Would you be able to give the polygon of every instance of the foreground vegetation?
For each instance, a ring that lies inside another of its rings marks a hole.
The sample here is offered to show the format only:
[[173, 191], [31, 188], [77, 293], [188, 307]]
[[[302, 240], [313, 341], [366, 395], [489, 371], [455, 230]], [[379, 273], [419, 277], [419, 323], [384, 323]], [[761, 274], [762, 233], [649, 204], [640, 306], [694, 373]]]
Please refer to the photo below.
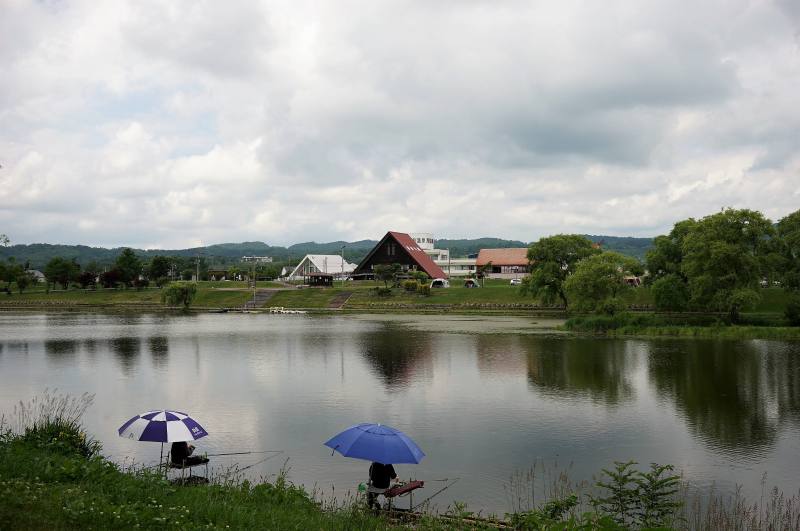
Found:
[[502, 518], [478, 518], [459, 502], [441, 515], [399, 516], [372, 513], [356, 498], [343, 503], [322, 503], [288, 480], [285, 468], [275, 479], [254, 483], [222, 475], [209, 485], [183, 486], [168, 482], [159, 471], [130, 468], [126, 470], [100, 456], [101, 446], [83, 431], [79, 420], [93, 400], [90, 394], [77, 398], [47, 394], [17, 408], [10, 424], [0, 416], [0, 523], [6, 529], [109, 529], [113, 528], [252, 529], [486, 529], [498, 527], [531, 530], [714, 529], [797, 529], [800, 524], [800, 505], [797, 497], [786, 498], [776, 490], [762, 497], [761, 505], [748, 503], [738, 492], [729, 497], [693, 492], [669, 466], [653, 464], [640, 470], [634, 462], [618, 463], [600, 473], [600, 479], [587, 490], [587, 484], [574, 485], [564, 473], [553, 475], [545, 489], [548, 499], [538, 503], [529, 496], [536, 490], [536, 471], [513, 476], [507, 488], [513, 511]]

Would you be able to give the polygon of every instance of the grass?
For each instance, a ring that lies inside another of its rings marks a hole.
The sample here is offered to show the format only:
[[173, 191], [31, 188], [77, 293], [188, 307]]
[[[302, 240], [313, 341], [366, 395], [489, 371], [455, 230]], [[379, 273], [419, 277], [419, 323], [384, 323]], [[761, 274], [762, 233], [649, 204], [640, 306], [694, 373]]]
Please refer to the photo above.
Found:
[[[90, 290], [72, 289], [68, 291], [52, 291], [48, 294], [44, 291], [32, 291], [21, 294], [15, 293], [10, 296], [0, 293], [0, 305], [37, 305], [82, 306], [143, 306], [162, 307], [161, 298], [161, 290], [154, 287], [142, 290], [130, 289], [125, 290], [117, 289], [106, 289]], [[245, 288], [239, 291], [223, 290], [200, 283], [193, 306], [200, 307], [241, 307], [252, 295], [252, 291]]]
[[[45, 392], [44, 396], [18, 405], [9, 421], [0, 415], [0, 527], [4, 529], [101, 529], [134, 528], [157, 529], [318, 529], [322, 530], [379, 529], [496, 529], [498, 520], [477, 519], [464, 505], [456, 502], [443, 516], [427, 515], [411, 523], [398, 522], [368, 511], [362, 502], [351, 497], [341, 502], [319, 502], [302, 487], [291, 484], [285, 467], [274, 477], [253, 483], [223, 474], [207, 485], [181, 486], [166, 481], [161, 473], [147, 468], [124, 468], [100, 456], [100, 445], [85, 434], [79, 421], [94, 399], [90, 394], [76, 398]], [[626, 529], [630, 528], [750, 530], [800, 529], [800, 496], [784, 496], [778, 489], [766, 490], [766, 477], [762, 481], [761, 501], [754, 503], [743, 497], [739, 489], [729, 495], [717, 493], [713, 488], [696, 489], [672, 472], [672, 467], [652, 464], [649, 471], [630, 461], [602, 470], [598, 481], [574, 483], [563, 469], [534, 466], [529, 472], [514, 474], [506, 489], [513, 512], [506, 515], [504, 526], [512, 525], [516, 529]]]
[[[77, 399], [46, 393], [43, 399], [18, 406], [13, 417], [13, 427], [0, 420], [0, 527], [4, 529], [100, 529], [135, 528], [157, 529], [170, 528], [191, 529], [398, 529], [383, 517], [377, 516], [355, 503], [321, 505], [301, 487], [291, 484], [285, 469], [274, 479], [253, 484], [246, 481], [223, 481], [204, 486], [176, 486], [165, 480], [162, 474], [146, 469], [124, 469], [99, 455], [99, 444], [87, 439], [78, 421], [93, 397], [85, 395]], [[428, 523], [431, 529], [450, 529], [449, 523]]]
[[621, 313], [613, 316], [605, 315], [575, 316], [569, 319], [564, 325], [566, 329], [575, 332], [596, 333], [612, 336], [648, 336], [655, 337], [662, 336], [733, 339], [800, 339], [800, 327], [781, 326], [785, 323], [780, 316], [755, 314], [751, 316], [745, 316], [743, 323], [734, 325], [725, 323], [720, 316], [709, 314], [657, 314], [647, 313], [635, 314]]

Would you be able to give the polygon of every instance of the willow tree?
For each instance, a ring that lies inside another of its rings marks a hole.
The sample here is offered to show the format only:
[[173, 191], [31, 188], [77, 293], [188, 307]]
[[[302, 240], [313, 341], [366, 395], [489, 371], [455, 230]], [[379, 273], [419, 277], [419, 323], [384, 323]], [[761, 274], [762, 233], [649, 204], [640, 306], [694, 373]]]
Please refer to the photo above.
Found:
[[521, 291], [527, 293], [547, 304], [560, 300], [564, 307], [568, 306], [568, 295], [564, 287], [567, 278], [573, 273], [578, 262], [600, 252], [589, 239], [579, 235], [565, 235], [561, 234], [543, 238], [531, 245], [528, 250], [527, 256], [530, 266], [530, 275], [524, 279]]
[[169, 306], [182, 306], [184, 310], [189, 308], [196, 295], [197, 289], [197, 284], [193, 282], [176, 282], [168, 285], [162, 292], [161, 297], [162, 303]]

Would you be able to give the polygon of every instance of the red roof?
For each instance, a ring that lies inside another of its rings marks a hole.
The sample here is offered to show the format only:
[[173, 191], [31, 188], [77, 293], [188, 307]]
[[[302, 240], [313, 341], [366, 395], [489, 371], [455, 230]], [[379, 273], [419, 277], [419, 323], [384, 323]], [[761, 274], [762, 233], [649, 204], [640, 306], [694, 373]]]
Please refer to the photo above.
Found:
[[354, 273], [357, 274], [364, 273], [366, 265], [370, 260], [376, 251], [385, 243], [388, 238], [392, 238], [398, 244], [402, 246], [418, 267], [432, 278], [447, 278], [447, 276], [441, 268], [434, 263], [432, 259], [428, 256], [408, 234], [390, 231], [379, 242], [366, 256], [359, 264]]
[[491, 262], [493, 266], [528, 266], [528, 261], [527, 254], [528, 248], [502, 248], [500, 249], [481, 249], [476, 260], [476, 266], [483, 266]]
[[432, 278], [447, 278], [447, 276], [441, 268], [433, 262], [433, 260], [428, 256], [408, 234], [390, 231], [387, 235], [392, 236], [406, 250], [422, 269]]

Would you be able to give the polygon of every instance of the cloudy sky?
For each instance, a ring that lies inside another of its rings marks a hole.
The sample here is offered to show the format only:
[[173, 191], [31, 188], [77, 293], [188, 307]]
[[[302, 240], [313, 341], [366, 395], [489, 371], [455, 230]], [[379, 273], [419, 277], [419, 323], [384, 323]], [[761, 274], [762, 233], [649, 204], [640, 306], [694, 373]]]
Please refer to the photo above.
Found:
[[645, 236], [666, 232], [676, 220], [713, 213], [726, 206], [755, 208], [775, 220], [800, 207], [800, 3], [796, 0], [531, 1], [495, 0], [283, 2], [231, 1], [98, 2], [94, 0], [0, 0], [0, 230], [15, 243], [50, 242], [173, 248], [232, 241], [261, 240], [272, 244], [380, 237], [387, 230], [434, 232], [438, 237], [496, 236], [530, 241], [557, 232]]

